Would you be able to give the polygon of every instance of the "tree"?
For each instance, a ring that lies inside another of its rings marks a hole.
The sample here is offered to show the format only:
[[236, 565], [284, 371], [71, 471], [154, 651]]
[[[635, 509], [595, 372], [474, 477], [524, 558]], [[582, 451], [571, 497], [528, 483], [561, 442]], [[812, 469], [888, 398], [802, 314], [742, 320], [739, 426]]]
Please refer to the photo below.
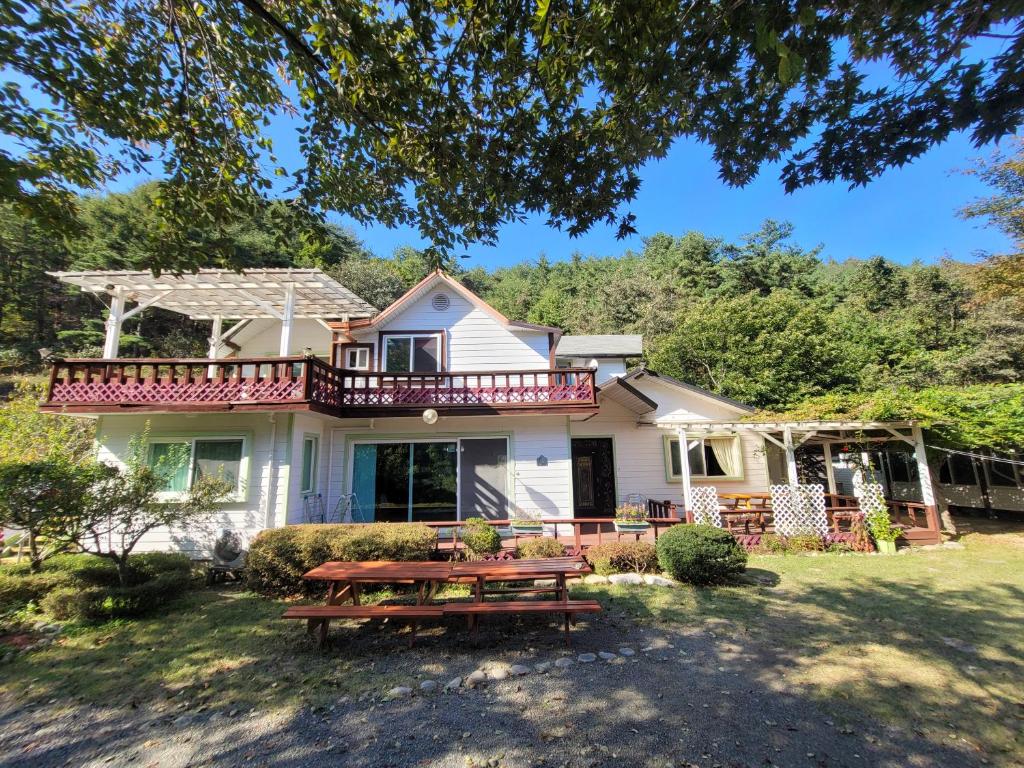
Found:
[[26, 380], [17, 383], [10, 399], [0, 405], [0, 463], [33, 463], [57, 460], [70, 464], [78, 464], [88, 461], [93, 452], [93, 441], [95, 434], [95, 421], [88, 419], [41, 413], [38, 406], [45, 393], [42, 387]]
[[172, 449], [153, 466], [149, 461], [148, 432], [131, 440], [123, 469], [107, 465], [99, 465], [100, 471], [90, 488], [85, 505], [88, 511], [77, 542], [84, 551], [111, 560], [116, 566], [121, 586], [127, 586], [130, 578], [129, 557], [146, 533], [161, 527], [186, 527], [204, 522], [218, 503], [230, 492], [230, 487], [216, 476], [201, 476], [194, 479], [188, 492], [181, 499], [170, 502], [160, 501], [158, 495], [166, 485], [167, 479], [187, 458], [184, 454]]
[[58, 457], [52, 457], [42, 460], [6, 462], [0, 465], [0, 525], [25, 531], [28, 537], [30, 570], [37, 573], [46, 559], [67, 549], [79, 536], [84, 527], [88, 524], [86, 499], [97, 476], [96, 465], [74, 463]]
[[[270, 4], [257, 0], [211, 3], [97, 0], [83, 5], [14, 0], [0, 7], [0, 66], [14, 74], [0, 91], [0, 123], [18, 151], [0, 151], [0, 198], [46, 222], [65, 223], [74, 215], [73, 188], [97, 189], [115, 178], [157, 167], [169, 182], [159, 193], [171, 268], [193, 268], [187, 252], [173, 247], [197, 220], [219, 228], [259, 208], [281, 177], [303, 211], [333, 210], [387, 225], [412, 224], [440, 249], [473, 241], [495, 242], [500, 225], [536, 211], [574, 235], [607, 221], [622, 234], [633, 232], [633, 216], [623, 207], [638, 194], [640, 166], [686, 136], [710, 144], [725, 182], [744, 185], [768, 162], [780, 162], [782, 183], [790, 190], [821, 180], [863, 184], [888, 168], [906, 163], [956, 131], [967, 130], [978, 145], [1012, 132], [1023, 121], [1024, 94], [1016, 82], [1024, 60], [1018, 4], [949, 0], [929, 4], [896, 2], [696, 4], [657, 0], [638, 5], [592, 0], [478, 3], [331, 3], [315, 0]], [[269, 130], [272, 125], [293, 129], [300, 160], [289, 169], [276, 157]], [[990, 37], [1010, 40], [1000, 54], [980, 59], [971, 45]], [[875, 76], [880, 61], [887, 62], [894, 82], [879, 87]]]

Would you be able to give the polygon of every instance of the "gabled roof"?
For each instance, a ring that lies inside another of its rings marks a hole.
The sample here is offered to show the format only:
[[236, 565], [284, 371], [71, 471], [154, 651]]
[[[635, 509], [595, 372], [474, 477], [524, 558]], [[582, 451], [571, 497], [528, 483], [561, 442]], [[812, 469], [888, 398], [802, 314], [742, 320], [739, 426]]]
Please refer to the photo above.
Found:
[[638, 415], [654, 412], [657, 408], [657, 403], [627, 382], [623, 376], [614, 377], [599, 385], [599, 395], [603, 398], [607, 398]]
[[155, 275], [148, 271], [92, 271], [47, 273], [63, 282], [79, 286], [84, 292], [113, 294], [118, 293], [141, 306], [155, 306], [196, 319], [210, 319], [216, 316], [226, 319], [279, 319], [284, 310], [288, 285], [294, 287], [294, 317], [315, 319], [368, 317], [376, 312], [375, 308], [318, 269], [253, 269], [240, 273], [226, 270], [202, 269], [194, 273]]
[[627, 381], [638, 380], [647, 377], [667, 385], [673, 386], [705, 398], [722, 403], [741, 411], [753, 413], [756, 409], [731, 398], [717, 394], [705, 389], [656, 372], [642, 365], [621, 378]]
[[[553, 327], [511, 320], [460, 283], [440, 270], [436, 270], [422, 280], [370, 321], [366, 326], [379, 327], [388, 322], [403, 311], [410, 304], [425, 295], [437, 286], [442, 285], [491, 316], [502, 325], [509, 328], [518, 328], [546, 332], [561, 336], [561, 329]], [[357, 324], [351, 324], [354, 329]]]
[[637, 357], [642, 355], [642, 335], [566, 335], [561, 338], [557, 348], [557, 354], [567, 357]]

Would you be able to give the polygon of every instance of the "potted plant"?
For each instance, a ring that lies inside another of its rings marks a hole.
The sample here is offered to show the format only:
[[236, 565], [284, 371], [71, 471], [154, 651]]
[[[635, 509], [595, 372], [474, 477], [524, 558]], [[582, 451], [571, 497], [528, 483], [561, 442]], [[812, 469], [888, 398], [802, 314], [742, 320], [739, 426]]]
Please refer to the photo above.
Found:
[[543, 534], [543, 524], [537, 515], [524, 512], [518, 512], [510, 521], [510, 529], [512, 534], [518, 536], [538, 536]]
[[864, 512], [864, 522], [874, 541], [878, 552], [882, 554], [896, 554], [896, 540], [901, 534], [901, 529], [893, 524], [889, 515], [888, 508], [883, 504], [873, 505]]
[[643, 533], [649, 529], [650, 524], [647, 520], [647, 512], [643, 507], [636, 505], [624, 505], [616, 509], [614, 525], [617, 532], [624, 533]]

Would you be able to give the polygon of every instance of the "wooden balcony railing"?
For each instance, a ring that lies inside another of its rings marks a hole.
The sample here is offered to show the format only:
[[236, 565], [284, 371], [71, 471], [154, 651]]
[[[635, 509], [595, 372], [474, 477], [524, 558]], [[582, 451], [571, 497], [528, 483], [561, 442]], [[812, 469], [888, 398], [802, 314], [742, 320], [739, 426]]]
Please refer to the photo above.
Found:
[[567, 369], [527, 371], [412, 373], [371, 373], [340, 370], [315, 357], [265, 357], [259, 358], [193, 359], [67, 359], [54, 362], [44, 409], [80, 411], [140, 408], [152, 410], [253, 409], [260, 407], [310, 407], [340, 416], [406, 414], [429, 408], [473, 412], [562, 408], [570, 410], [597, 406], [593, 371], [589, 369]]
[[546, 370], [526, 371], [408, 373], [376, 373], [345, 370], [340, 372], [342, 384], [342, 403], [344, 408], [392, 409], [438, 407], [446, 409], [473, 409], [483, 407], [497, 407], [502, 409], [531, 408], [550, 405], [567, 406], [592, 406], [597, 404], [593, 370], [583, 368], [563, 368]]
[[269, 357], [265, 358], [199, 359], [71, 359], [56, 361], [53, 366], [45, 406], [84, 410], [97, 406], [130, 407], [151, 406], [182, 410], [204, 405], [213, 406], [226, 404], [250, 406], [305, 404], [312, 403], [335, 408], [340, 404], [337, 371], [319, 359], [300, 357]]

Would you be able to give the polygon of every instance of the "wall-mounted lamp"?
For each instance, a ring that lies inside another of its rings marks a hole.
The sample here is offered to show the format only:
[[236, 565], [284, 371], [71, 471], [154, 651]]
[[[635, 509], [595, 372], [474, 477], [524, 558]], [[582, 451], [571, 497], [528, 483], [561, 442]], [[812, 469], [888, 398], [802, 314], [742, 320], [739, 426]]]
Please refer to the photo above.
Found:
[[423, 411], [422, 416], [423, 421], [428, 425], [433, 425], [437, 423], [439, 417], [437, 411], [433, 409], [427, 409]]

